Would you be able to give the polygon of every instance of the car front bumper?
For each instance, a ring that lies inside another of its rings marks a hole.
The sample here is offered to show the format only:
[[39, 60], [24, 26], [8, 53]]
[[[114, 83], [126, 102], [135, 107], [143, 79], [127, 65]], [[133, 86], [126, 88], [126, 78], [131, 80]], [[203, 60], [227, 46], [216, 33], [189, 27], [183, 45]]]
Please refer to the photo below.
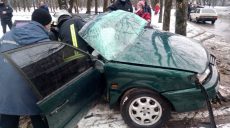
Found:
[[[173, 91], [162, 93], [162, 95], [168, 99], [171, 103], [175, 110], [175, 111], [180, 112], [190, 111], [199, 109], [205, 107], [206, 103], [204, 94], [202, 93], [200, 88], [197, 85], [197, 88], [193, 88], [181, 90]], [[219, 85], [219, 74], [216, 66], [211, 66], [212, 70], [212, 73], [210, 78], [209, 81], [204, 84], [203, 85], [208, 94], [210, 100], [215, 98], [216, 97]]]

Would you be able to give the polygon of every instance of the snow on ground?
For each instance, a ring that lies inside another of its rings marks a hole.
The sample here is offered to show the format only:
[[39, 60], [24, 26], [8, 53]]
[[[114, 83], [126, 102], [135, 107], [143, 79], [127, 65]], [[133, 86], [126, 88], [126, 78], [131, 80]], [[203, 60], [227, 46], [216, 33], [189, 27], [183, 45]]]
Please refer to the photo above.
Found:
[[217, 6], [213, 8], [216, 9], [217, 12], [219, 16], [228, 16], [229, 19], [230, 17], [230, 6], [223, 6], [225, 7], [221, 6]]
[[[119, 110], [111, 109], [109, 107], [107, 103], [104, 103], [100, 102], [91, 109], [84, 118], [82, 118], [78, 124], [78, 128], [128, 128], [126, 124], [124, 122], [120, 114]], [[214, 42], [223, 46], [225, 43], [229, 48], [229, 44], [228, 44], [221, 40], [217, 40], [213, 34], [200, 29], [194, 26], [188, 22], [187, 31], [187, 36], [201, 41], [211, 37], [210, 42]], [[208, 116], [208, 112], [206, 111], [193, 111], [195, 112], [177, 113], [173, 113], [170, 121], [181, 120], [185, 118], [191, 118], [198, 119], [207, 118]], [[31, 14], [31, 12], [14, 12], [13, 21], [16, 20], [30, 20]], [[214, 108], [214, 115], [217, 116], [221, 116], [230, 115], [230, 106], [228, 107]], [[225, 15], [229, 15], [230, 9], [230, 7], [215, 7], [215, 9], [217, 9], [218, 14]], [[162, 29], [162, 23], [157, 23], [158, 21], [158, 15], [152, 17], [152, 23], [151, 23], [155, 29]], [[175, 10], [172, 10], [171, 15], [171, 19], [170, 32], [174, 32], [175, 30], [175, 16], [174, 14]], [[230, 128], [230, 124], [228, 123], [223, 123], [225, 124], [220, 123], [219, 125], [218, 123], [218, 128]], [[230, 89], [222, 86], [219, 88], [228, 92], [225, 92], [226, 95], [230, 95]], [[0, 28], [0, 38], [3, 34], [2, 33], [2, 28]]]

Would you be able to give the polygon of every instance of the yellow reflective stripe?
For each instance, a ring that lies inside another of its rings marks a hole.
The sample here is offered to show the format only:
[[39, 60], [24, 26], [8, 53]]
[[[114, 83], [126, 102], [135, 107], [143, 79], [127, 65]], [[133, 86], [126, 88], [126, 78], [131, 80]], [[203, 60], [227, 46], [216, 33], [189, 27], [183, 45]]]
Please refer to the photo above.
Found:
[[84, 57], [84, 55], [79, 53], [76, 54], [75, 52], [75, 55], [68, 57], [64, 59], [64, 62], [69, 62], [78, 58]]
[[76, 36], [74, 24], [71, 24], [70, 27], [71, 36], [73, 44], [73, 46], [78, 47], [78, 44]]

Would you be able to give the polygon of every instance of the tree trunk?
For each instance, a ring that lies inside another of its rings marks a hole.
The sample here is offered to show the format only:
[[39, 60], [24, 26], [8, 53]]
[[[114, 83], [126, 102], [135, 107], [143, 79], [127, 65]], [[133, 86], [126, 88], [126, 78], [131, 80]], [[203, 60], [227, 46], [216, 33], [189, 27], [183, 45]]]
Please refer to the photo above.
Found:
[[99, 13], [98, 12], [98, 0], [95, 0], [95, 14]]
[[164, 8], [164, 12], [163, 25], [163, 30], [168, 31], [169, 31], [170, 25], [170, 20], [171, 10], [172, 4], [172, 0], [165, 0]]
[[226, 0], [223, 0], [222, 2], [222, 6], [226, 6], [225, 5]]
[[90, 14], [91, 12], [91, 8], [92, 0], [87, 0], [87, 9], [86, 14]]
[[162, 23], [162, 17], [163, 11], [162, 13], [163, 9], [163, 1], [165, 0], [160, 0], [160, 11], [159, 16], [158, 23]]
[[74, 4], [74, 0], [70, 0], [69, 3], [70, 7], [68, 8], [68, 12], [71, 13], [72, 13], [72, 9]]
[[116, 1], [114, 0], [110, 0], [111, 3], [114, 3]]
[[35, 1], [33, 0], [33, 7], [35, 11]]
[[188, 1], [186, 0], [176, 0], [176, 20], [175, 29], [175, 33], [186, 36], [187, 19]]
[[68, 8], [67, 5], [66, 0], [58, 0], [59, 8], [60, 9], [67, 9]]
[[79, 13], [79, 0], [76, 0], [76, 4], [75, 2], [76, 6], [76, 8], [75, 13], [76, 11], [78, 15]]
[[23, 4], [22, 2], [23, 6], [22, 4], [24, 12], [26, 11], [26, 2], [27, 1], [23, 0]]
[[108, 6], [108, 0], [104, 0], [103, 5], [103, 12], [105, 12]]

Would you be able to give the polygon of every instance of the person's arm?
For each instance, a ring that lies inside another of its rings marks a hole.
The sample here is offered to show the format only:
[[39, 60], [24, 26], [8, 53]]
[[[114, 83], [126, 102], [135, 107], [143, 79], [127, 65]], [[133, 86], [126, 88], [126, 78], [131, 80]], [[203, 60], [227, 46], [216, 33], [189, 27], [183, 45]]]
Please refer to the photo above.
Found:
[[4, 15], [8, 14], [12, 14], [13, 10], [9, 5], [6, 5], [5, 10], [4, 10], [0, 13]]
[[7, 15], [8, 14], [9, 14], [13, 12], [12, 6], [11, 8], [9, 5], [5, 6], [9, 8], [6, 10]]
[[133, 8], [131, 4], [130, 11], [131, 12], [133, 12]]
[[113, 11], [117, 10], [117, 8], [115, 4], [113, 4], [106, 9], [109, 11]]

